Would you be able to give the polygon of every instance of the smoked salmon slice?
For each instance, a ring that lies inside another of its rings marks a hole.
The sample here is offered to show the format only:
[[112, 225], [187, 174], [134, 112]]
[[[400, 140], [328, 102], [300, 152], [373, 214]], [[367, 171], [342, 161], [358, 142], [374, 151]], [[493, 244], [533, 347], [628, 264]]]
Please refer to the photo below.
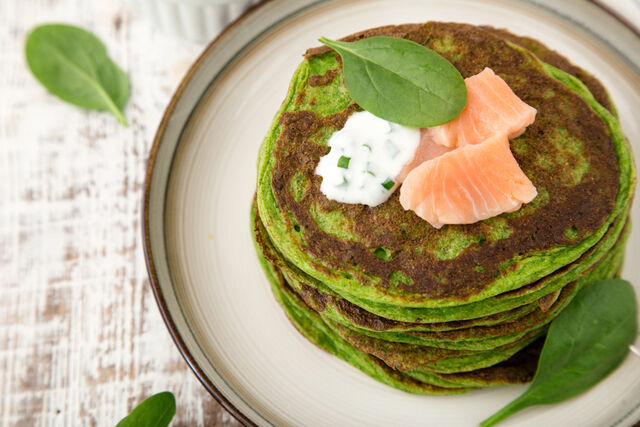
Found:
[[419, 166], [410, 171], [400, 189], [400, 202], [404, 209], [413, 211], [436, 228], [441, 228], [445, 224], [469, 224], [498, 215], [504, 212], [512, 212], [534, 199], [537, 194], [536, 188], [523, 172], [510, 151], [507, 133], [501, 133], [478, 144], [466, 145], [424, 162]]
[[435, 143], [428, 131], [429, 128], [420, 128], [420, 141], [415, 153], [413, 160], [405, 165], [395, 178], [395, 182], [403, 182], [409, 172], [420, 165], [424, 162], [440, 156], [445, 153], [446, 153], [454, 149]]
[[510, 140], [519, 136], [534, 122], [537, 110], [524, 102], [513, 92], [506, 82], [488, 67], [481, 72], [464, 80], [467, 90], [468, 98], [466, 107], [457, 118], [446, 124], [428, 128], [422, 128], [420, 142], [412, 161], [406, 164], [396, 178], [395, 182], [403, 182], [409, 172], [424, 162], [439, 156], [456, 148], [471, 144], [477, 144], [495, 135], [505, 133]]
[[506, 82], [489, 68], [485, 68], [482, 72], [465, 79], [468, 97], [466, 107], [458, 117], [452, 121], [443, 125], [426, 128], [426, 132], [436, 144], [451, 148], [461, 147], [470, 144], [477, 144], [495, 135], [505, 133], [510, 140], [523, 133], [527, 127], [534, 122], [537, 110], [524, 102], [513, 92]]

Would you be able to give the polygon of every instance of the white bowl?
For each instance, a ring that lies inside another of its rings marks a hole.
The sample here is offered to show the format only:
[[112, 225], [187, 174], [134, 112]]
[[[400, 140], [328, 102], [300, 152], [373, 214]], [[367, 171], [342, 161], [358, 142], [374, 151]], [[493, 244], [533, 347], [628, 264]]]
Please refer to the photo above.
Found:
[[252, 5], [260, 2], [260, 0], [126, 0], [127, 4], [135, 15], [146, 21], [152, 26], [165, 33], [184, 38], [197, 42], [206, 42], [211, 40], [215, 37], [230, 23], [238, 17], [248, 8]]

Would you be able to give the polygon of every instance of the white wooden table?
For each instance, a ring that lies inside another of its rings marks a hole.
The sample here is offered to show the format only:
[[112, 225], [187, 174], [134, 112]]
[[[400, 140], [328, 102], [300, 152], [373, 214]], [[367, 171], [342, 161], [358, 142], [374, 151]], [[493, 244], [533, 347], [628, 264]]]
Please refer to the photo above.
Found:
[[[140, 201], [148, 150], [161, 114], [179, 80], [203, 47], [157, 34], [130, 15], [119, 0], [0, 0], [0, 427], [19, 425], [113, 425], [137, 403], [154, 392], [170, 389], [176, 396], [179, 408], [173, 425], [234, 425], [238, 424], [210, 397], [184, 363], [166, 331], [149, 287], [142, 253], [140, 223]], [[72, 23], [90, 29], [104, 41], [111, 56], [129, 73], [133, 91], [125, 113], [131, 126], [123, 128], [107, 113], [85, 112], [61, 102], [46, 93], [27, 70], [23, 56], [25, 33], [37, 24], [56, 21]], [[633, 22], [640, 22], [640, 0], [608, 0], [608, 4]]]
[[[234, 425], [238, 424], [211, 398], [187, 367], [168, 335], [148, 284], [141, 243], [140, 203], [148, 150], [161, 115], [181, 77], [204, 46], [165, 37], [131, 16], [120, 1], [54, 0], [0, 0], [0, 426], [31, 425], [113, 425], [147, 395], [164, 390], [175, 392], [178, 408], [174, 425]], [[104, 41], [112, 58], [131, 76], [132, 95], [125, 112], [131, 126], [123, 128], [109, 114], [81, 111], [47, 94], [26, 68], [23, 53], [25, 36], [32, 27], [43, 22], [69, 22], [89, 29]]]

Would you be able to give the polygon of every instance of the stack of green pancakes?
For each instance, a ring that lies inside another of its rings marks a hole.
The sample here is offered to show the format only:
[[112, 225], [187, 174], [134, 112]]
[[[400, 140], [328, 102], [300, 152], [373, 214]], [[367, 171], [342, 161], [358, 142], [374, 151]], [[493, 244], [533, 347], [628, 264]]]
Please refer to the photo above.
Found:
[[434, 22], [376, 28], [346, 37], [345, 42], [378, 35], [406, 38], [426, 46], [449, 60], [467, 78], [489, 67], [502, 77], [522, 100], [537, 109], [536, 121], [510, 144], [513, 155], [538, 190], [538, 196], [519, 210], [468, 225], [446, 225], [439, 230], [400, 206], [397, 192], [377, 207], [340, 203], [326, 198], [320, 191], [321, 178], [314, 173], [319, 159], [329, 151], [327, 142], [353, 112], [360, 110], [344, 85], [340, 56], [326, 47], [310, 49], [295, 73], [285, 99], [259, 151], [257, 192], [252, 212], [252, 227], [258, 253], [275, 296], [296, 328], [310, 341], [384, 383], [409, 392], [428, 394], [462, 393], [477, 387], [528, 382], [535, 372], [542, 340], [550, 323], [585, 285], [598, 279], [615, 277], [620, 270], [629, 226], [627, 218], [635, 181], [635, 172], [628, 143], [621, 132], [614, 105], [598, 80], [535, 40], [515, 36], [505, 31], [462, 24]]

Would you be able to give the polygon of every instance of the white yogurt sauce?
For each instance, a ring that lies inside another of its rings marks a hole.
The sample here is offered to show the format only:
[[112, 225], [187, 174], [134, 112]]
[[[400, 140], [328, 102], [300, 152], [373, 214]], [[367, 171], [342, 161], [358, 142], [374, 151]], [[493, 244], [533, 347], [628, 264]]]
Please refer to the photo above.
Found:
[[333, 133], [327, 143], [331, 148], [329, 153], [321, 158], [315, 172], [322, 177], [321, 191], [327, 198], [345, 203], [375, 206], [387, 200], [398, 186], [394, 180], [405, 164], [413, 160], [420, 141], [420, 128], [406, 127], [380, 118], [366, 111], [352, 113], [342, 129]]

